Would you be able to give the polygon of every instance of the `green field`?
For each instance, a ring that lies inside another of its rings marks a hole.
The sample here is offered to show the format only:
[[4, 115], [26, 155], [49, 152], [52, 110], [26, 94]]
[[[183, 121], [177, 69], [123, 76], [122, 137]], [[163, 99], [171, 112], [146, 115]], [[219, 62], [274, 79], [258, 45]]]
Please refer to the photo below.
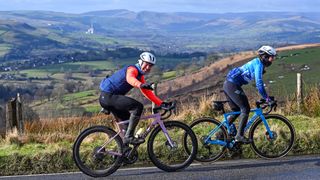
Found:
[[64, 95], [63, 100], [63, 101], [67, 102], [69, 101], [73, 101], [75, 100], [79, 102], [82, 101], [87, 101], [92, 100], [97, 98], [97, 95], [95, 94], [95, 90], [91, 90], [87, 91], [84, 91], [70, 94]]
[[164, 73], [163, 74], [163, 79], [170, 79], [176, 77], [177, 72], [175, 71], [169, 71]]
[[[110, 61], [110, 60], [93, 61], [89, 61], [73, 62], [60, 64], [50, 65], [33, 69], [21, 70], [19, 74], [24, 74], [28, 77], [35, 77], [44, 78], [49, 76], [54, 78], [61, 79], [64, 73], [69, 71], [74, 73], [83, 71], [100, 70], [104, 71], [107, 70], [113, 70], [118, 69], [126, 65], [134, 64], [138, 61], [133, 58], [126, 58], [120, 59]], [[174, 67], [177, 64], [183, 62], [187, 62], [190, 60], [187, 58], [172, 58], [160, 57], [156, 59], [158, 60], [157, 65], [160, 66], [165, 66], [169, 64]], [[165, 79], [171, 78], [176, 76], [174, 71], [163, 74]], [[85, 73], [82, 74], [78, 74], [80, 79], [81, 78], [87, 79]]]
[[301, 73], [303, 78], [303, 84], [305, 88], [316, 85], [320, 83], [319, 73], [320, 69], [320, 46], [315, 48], [310, 48], [298, 50], [284, 51], [286, 52], [280, 52], [275, 62], [268, 68], [265, 70], [267, 71], [264, 77], [265, 82], [270, 90], [275, 94], [282, 95], [286, 95], [294, 93], [296, 89], [297, 77], [297, 73]]
[[102, 70], [107, 69], [111, 70], [115, 68], [115, 66], [112, 62], [108, 61], [82, 61], [84, 62], [79, 62], [60, 64], [53, 65], [37, 68], [39, 69], [22, 70], [21, 73], [24, 73], [28, 75], [28, 77], [32, 77], [41, 76], [44, 74], [51, 73], [51, 74], [62, 73], [69, 71], [81, 71], [81, 68], [84, 68], [90, 70]]
[[[0, 57], [4, 56], [11, 48], [11, 46], [7, 44], [0, 44]], [[0, 31], [0, 36], [1, 34], [1, 29]]]

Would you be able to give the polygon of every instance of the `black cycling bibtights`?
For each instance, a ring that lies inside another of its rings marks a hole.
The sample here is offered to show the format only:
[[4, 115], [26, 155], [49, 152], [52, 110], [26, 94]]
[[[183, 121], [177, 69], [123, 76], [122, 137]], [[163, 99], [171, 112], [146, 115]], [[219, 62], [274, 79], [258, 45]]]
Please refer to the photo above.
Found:
[[138, 116], [140, 117], [143, 111], [143, 104], [132, 98], [122, 95], [116, 95], [109, 93], [101, 92], [101, 94], [99, 100], [101, 106], [106, 109], [109, 109], [116, 118], [120, 120], [128, 120], [130, 116], [131, 112], [134, 116]]
[[[239, 124], [240, 132], [239, 132], [242, 137], [244, 133], [244, 129], [248, 119], [248, 116], [250, 112], [250, 107], [247, 96], [246, 95], [241, 87], [241, 86], [235, 84], [226, 80], [224, 83], [223, 88], [225, 94], [228, 101], [229, 105], [233, 112], [234, 111], [241, 111]], [[235, 120], [238, 115], [237, 116], [233, 116], [231, 123]]]

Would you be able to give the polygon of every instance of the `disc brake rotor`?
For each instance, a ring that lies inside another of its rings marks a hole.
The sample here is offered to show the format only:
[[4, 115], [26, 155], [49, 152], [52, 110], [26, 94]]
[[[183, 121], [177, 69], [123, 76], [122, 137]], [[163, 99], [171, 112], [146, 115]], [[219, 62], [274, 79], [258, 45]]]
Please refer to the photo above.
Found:
[[105, 151], [106, 153], [105, 148], [101, 148], [100, 146], [97, 147], [95, 147], [93, 151], [93, 157], [95, 160], [102, 161], [105, 156]]
[[269, 133], [267, 131], [265, 135], [266, 135], [266, 139], [269, 141], [275, 141], [276, 140], [278, 136], [276, 132], [275, 131], [271, 131], [273, 136], [272, 138], [271, 138]]
[[165, 145], [166, 145], [169, 150], [173, 151], [177, 149], [178, 147], [177, 143], [175, 141], [171, 141], [173, 142], [173, 146], [170, 145], [169, 141], [166, 141]]

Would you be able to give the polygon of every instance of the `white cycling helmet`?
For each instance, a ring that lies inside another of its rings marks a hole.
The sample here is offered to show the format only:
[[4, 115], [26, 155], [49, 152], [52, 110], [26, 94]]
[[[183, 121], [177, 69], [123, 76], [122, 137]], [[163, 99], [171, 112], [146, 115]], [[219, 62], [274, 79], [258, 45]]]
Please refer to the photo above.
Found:
[[143, 62], [147, 62], [154, 65], [156, 62], [156, 58], [152, 53], [146, 52], [144, 52], [140, 54], [140, 60], [139, 58], [138, 62], [140, 65], [141, 67], [142, 63]]
[[271, 56], [276, 56], [277, 55], [276, 51], [273, 47], [269, 46], [262, 46], [262, 47], [258, 49], [259, 56], [260, 55], [261, 55], [265, 53]]

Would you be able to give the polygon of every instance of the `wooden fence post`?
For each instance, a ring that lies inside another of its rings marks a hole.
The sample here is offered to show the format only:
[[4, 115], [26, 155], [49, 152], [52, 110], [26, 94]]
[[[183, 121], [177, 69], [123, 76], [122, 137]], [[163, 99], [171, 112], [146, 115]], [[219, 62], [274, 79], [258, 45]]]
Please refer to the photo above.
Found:
[[5, 110], [5, 106], [4, 108], [0, 106], [0, 136], [5, 137], [6, 133], [6, 123]]
[[[157, 85], [155, 82], [153, 85], [152, 83], [153, 92], [156, 96], [157, 94]], [[154, 102], [152, 102], [152, 115], [153, 113], [153, 108], [157, 107], [156, 106]]]
[[9, 101], [6, 105], [6, 134], [10, 133], [10, 132], [14, 126], [16, 121], [15, 116], [16, 112], [15, 114], [15, 103], [16, 101], [14, 97], [13, 99]]
[[21, 98], [19, 92], [17, 95], [16, 110], [17, 116], [16, 114], [17, 118], [17, 127], [19, 134], [23, 134], [24, 132], [24, 125], [22, 113], [23, 113], [22, 108], [22, 103]]
[[302, 77], [301, 73], [297, 73], [297, 100], [298, 110], [300, 113], [301, 109], [301, 104], [303, 103], [303, 99], [302, 86]]
[[7, 103], [6, 108], [6, 129], [6, 133], [14, 132], [13, 131], [15, 127], [20, 135], [21, 134], [24, 132], [24, 126], [22, 114], [22, 105], [21, 101], [20, 94], [17, 94], [17, 97], [14, 98]]

